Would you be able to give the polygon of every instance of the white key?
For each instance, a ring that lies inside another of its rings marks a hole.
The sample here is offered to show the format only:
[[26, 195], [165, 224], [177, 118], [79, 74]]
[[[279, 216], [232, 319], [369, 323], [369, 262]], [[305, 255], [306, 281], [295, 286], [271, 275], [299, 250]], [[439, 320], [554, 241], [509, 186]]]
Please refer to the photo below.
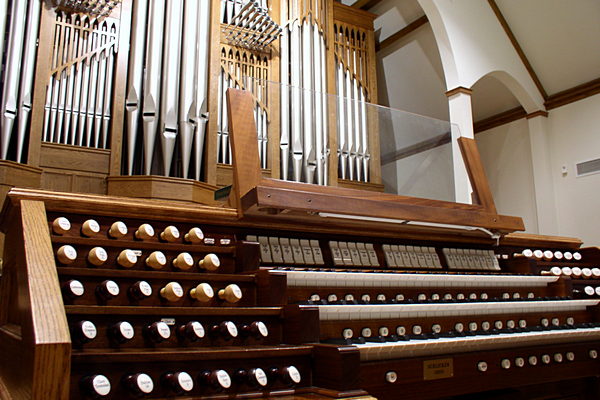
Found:
[[280, 244], [279, 243], [279, 239], [276, 237], [268, 237], [271, 253], [272, 259], [274, 263], [283, 263], [284, 261]]

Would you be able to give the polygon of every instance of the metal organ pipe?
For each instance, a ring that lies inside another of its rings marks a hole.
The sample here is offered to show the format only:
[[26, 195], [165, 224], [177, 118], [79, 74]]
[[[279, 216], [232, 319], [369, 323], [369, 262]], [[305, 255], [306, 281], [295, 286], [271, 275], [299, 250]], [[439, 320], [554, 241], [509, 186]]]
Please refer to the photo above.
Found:
[[162, 95], [160, 111], [161, 126], [160, 126], [164, 176], [169, 176], [175, 146], [175, 142], [178, 134], [178, 89], [180, 60], [181, 32], [183, 5], [183, 0], [170, 0], [167, 4], [166, 21], [164, 38], [163, 65], [164, 70], [162, 76]]
[[[36, 44], [38, 33], [41, 8], [41, 0], [30, 0], [27, 15], [27, 26], [25, 36], [25, 42], [20, 90], [19, 95], [19, 118], [17, 140], [17, 147], [16, 162], [24, 162], [24, 154], [23, 150], [25, 141], [25, 136], [30, 117], [33, 93], [32, 94], [35, 67], [35, 59], [37, 51]], [[0, 19], [4, 19], [5, 15], [0, 9]], [[0, 33], [4, 32], [3, 26], [0, 26]], [[2, 46], [0, 43], [0, 54], [2, 54]], [[1, 7], [6, 7], [6, 0]]]
[[[13, 9], [11, 14], [10, 27], [7, 45], [7, 59], [4, 72], [2, 100], [1, 107], [0, 134], [1, 158], [6, 160], [8, 153], [8, 149], [14, 124], [17, 114], [18, 86], [20, 75], [22, 53], [25, 24], [26, 1], [15, 1], [12, 5]], [[3, 40], [4, 32], [0, 31], [3, 36], [1, 40]]]
[[[325, 45], [322, 28], [318, 23], [323, 6], [319, 0], [308, 0], [299, 5], [299, 0], [287, 0], [282, 7], [282, 19], [285, 23], [281, 40], [281, 77], [284, 87], [282, 96], [281, 127], [280, 145], [282, 178], [311, 183], [326, 184], [327, 125], [326, 98], [324, 94], [327, 88], [325, 68]], [[291, 155], [288, 149], [291, 142]], [[287, 176], [290, 169], [292, 176]], [[291, 168], [288, 167], [291, 159]]]
[[150, 175], [153, 160], [156, 135], [158, 127], [158, 111], [160, 103], [160, 91], [161, 87], [160, 83], [161, 71], [163, 28], [164, 14], [165, 4], [164, 0], [151, 0], [149, 12], [148, 25], [148, 41], [145, 71], [146, 77], [144, 85], [143, 119], [144, 129], [144, 174]]
[[197, 77], [196, 76], [197, 71], [196, 64], [197, 61], [196, 52], [197, 43], [198, 39], [197, 34], [198, 2], [186, 1], [185, 3], [184, 14], [182, 50], [182, 54], [194, 54], [194, 57], [187, 58], [182, 64], [180, 85], [179, 116], [179, 130], [183, 177], [187, 177], [189, 168], [192, 150], [192, 144], [194, 137], [194, 129], [197, 122], [197, 108], [195, 94]]
[[195, 102], [197, 109], [195, 114], [197, 119], [195, 126], [194, 149], [194, 159], [196, 168], [195, 173], [195, 178], [199, 180], [200, 176], [204, 146], [205, 130], [208, 117], [208, 98], [207, 94], [208, 86], [208, 62], [210, 14], [210, 2], [201, 0], [198, 9], [198, 23], [199, 21], [196, 57], [197, 72], [196, 70], [194, 85], [197, 97]]
[[141, 108], [144, 54], [145, 54], [145, 41], [147, 10], [147, 1], [135, 1], [133, 5], [132, 28], [128, 78], [127, 95], [125, 103], [126, 114], [127, 148], [127, 174], [132, 175], [137, 137], [138, 129], [139, 113]]

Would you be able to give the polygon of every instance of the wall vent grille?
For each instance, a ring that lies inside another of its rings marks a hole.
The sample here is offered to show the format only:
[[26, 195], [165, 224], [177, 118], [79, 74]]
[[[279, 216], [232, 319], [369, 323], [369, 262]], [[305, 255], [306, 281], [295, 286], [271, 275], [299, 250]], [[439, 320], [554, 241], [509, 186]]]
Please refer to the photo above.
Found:
[[576, 164], [577, 177], [583, 176], [596, 173], [600, 173], [600, 158], [582, 162]]

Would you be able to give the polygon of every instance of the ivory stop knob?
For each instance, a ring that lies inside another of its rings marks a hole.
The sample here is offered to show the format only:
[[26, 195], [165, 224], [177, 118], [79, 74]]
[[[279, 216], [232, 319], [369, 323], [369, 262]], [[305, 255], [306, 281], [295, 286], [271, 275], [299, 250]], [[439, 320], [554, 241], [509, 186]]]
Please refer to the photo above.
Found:
[[153, 269], [160, 269], [164, 267], [167, 263], [167, 260], [164, 254], [160, 251], [153, 251], [148, 258], [146, 258], [145, 262], [147, 266]]
[[140, 227], [136, 230], [135, 234], [135, 238], [142, 240], [146, 240], [151, 238], [155, 236], [155, 232], [153, 228], [150, 224], [144, 224], [140, 225]]
[[126, 250], [121, 251], [117, 259], [118, 264], [123, 267], [126, 268], [132, 268], [137, 262], [137, 256], [134, 251], [129, 249], [124, 249]]
[[62, 245], [57, 251], [57, 258], [60, 263], [65, 264], [70, 264], [74, 262], [77, 257], [77, 252], [73, 246], [67, 245]]
[[102, 375], [93, 375], [85, 377], [81, 380], [80, 385], [82, 390], [87, 396], [91, 396], [93, 398], [101, 398], [105, 397], [109, 395], [111, 390], [111, 386], [110, 382], [106, 376]]
[[190, 296], [194, 299], [201, 302], [209, 302], [214, 296], [214, 292], [211, 286], [207, 283], [201, 283], [190, 290]]
[[208, 253], [203, 259], [199, 261], [199, 265], [200, 267], [209, 271], [213, 271], [217, 270], [220, 266], [220, 260], [217, 255], [213, 253]]
[[194, 384], [194, 380], [187, 372], [183, 372], [168, 373], [163, 376], [163, 380], [167, 386], [177, 394], [182, 394], [187, 393], [193, 390]]
[[64, 295], [69, 298], [74, 299], [81, 297], [85, 293], [85, 289], [82, 283], [78, 280], [69, 280], [62, 285], [62, 290]]
[[234, 284], [231, 284], [222, 289], [218, 291], [218, 297], [222, 300], [224, 300], [230, 303], [235, 303], [242, 299], [242, 291], [238, 285]]
[[69, 231], [71, 228], [71, 224], [69, 220], [67, 218], [63, 217], [58, 217], [53, 221], [52, 225], [52, 229], [55, 234], [62, 235]]
[[135, 373], [137, 374], [128, 375], [124, 377], [123, 381], [129, 392], [135, 397], [142, 397], [152, 392], [154, 388], [154, 383], [151, 377], [144, 373]]
[[204, 237], [203, 231], [199, 228], [197, 227], [193, 227], [185, 234], [184, 239], [187, 242], [195, 244], [201, 243], [203, 241]]
[[160, 236], [161, 240], [169, 242], [173, 242], [177, 241], [180, 237], [180, 233], [178, 229], [174, 226], [168, 226], [164, 231], [160, 233]]
[[184, 293], [183, 289], [179, 283], [175, 282], [170, 282], [164, 287], [160, 290], [160, 295], [166, 300], [171, 302], [175, 302], [179, 300], [183, 297]]
[[90, 219], [85, 221], [82, 225], [81, 230], [82, 235], [89, 237], [93, 236], [99, 233], [100, 231], [100, 226], [98, 222], [93, 219]]
[[84, 344], [89, 342], [95, 339], [97, 335], [97, 329], [93, 322], [86, 320], [78, 322], [75, 328], [72, 332], [75, 340], [79, 344]]
[[126, 224], [121, 221], [115, 221], [111, 226], [108, 233], [110, 237], [116, 239], [120, 238], [124, 236], [128, 233], [128, 229], [126, 225]]
[[299, 384], [301, 380], [301, 375], [297, 367], [293, 366], [284, 367], [282, 370], [282, 376], [283, 380], [291, 384]]
[[108, 259], [108, 255], [105, 249], [101, 247], [95, 247], [90, 250], [88, 254], [87, 259], [89, 263], [95, 266], [100, 266], [104, 264], [107, 260]]
[[178, 254], [178, 256], [173, 261], [173, 266], [179, 269], [184, 270], [188, 270], [193, 267], [194, 263], [194, 261], [192, 257], [189, 253], [185, 252]]

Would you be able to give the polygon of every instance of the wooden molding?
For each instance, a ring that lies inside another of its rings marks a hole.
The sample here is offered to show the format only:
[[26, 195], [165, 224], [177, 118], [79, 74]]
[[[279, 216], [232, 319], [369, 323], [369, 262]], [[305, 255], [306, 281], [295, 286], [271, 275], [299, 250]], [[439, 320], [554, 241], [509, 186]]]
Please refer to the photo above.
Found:
[[489, 4], [501, 25], [522, 62], [529, 73], [532, 79], [545, 101], [548, 97], [548, 96], [538, 77], [517, 40], [504, 17], [501, 12], [495, 1], [496, 0], [488, 0]]
[[391, 46], [398, 41], [425, 24], [429, 22], [427, 16], [423, 14], [423, 16], [412, 22], [407, 25], [406, 26], [384, 40], [376, 44], [376, 51], [378, 52], [383, 50]]
[[547, 98], [544, 104], [547, 110], [549, 110], [586, 98], [596, 94], [600, 93], [600, 78], [599, 78], [552, 95]]
[[383, 0], [357, 0], [353, 5], [352, 3], [351, 7], [359, 9], [367, 10], [373, 7], [381, 2]]
[[546, 111], [542, 110], [538, 110], [538, 111], [533, 112], [526, 115], [526, 118], [529, 119], [534, 118], [538, 116], [548, 117], [549, 113]]
[[451, 97], [457, 94], [461, 93], [469, 95], [472, 95], [472, 89], [467, 88], [459, 86], [446, 92], [445, 93], [446, 97], [450, 98]]
[[485, 119], [475, 122], [474, 123], [474, 133], [476, 134], [493, 128], [499, 126], [509, 123], [527, 116], [527, 112], [520, 106], [500, 113]]

